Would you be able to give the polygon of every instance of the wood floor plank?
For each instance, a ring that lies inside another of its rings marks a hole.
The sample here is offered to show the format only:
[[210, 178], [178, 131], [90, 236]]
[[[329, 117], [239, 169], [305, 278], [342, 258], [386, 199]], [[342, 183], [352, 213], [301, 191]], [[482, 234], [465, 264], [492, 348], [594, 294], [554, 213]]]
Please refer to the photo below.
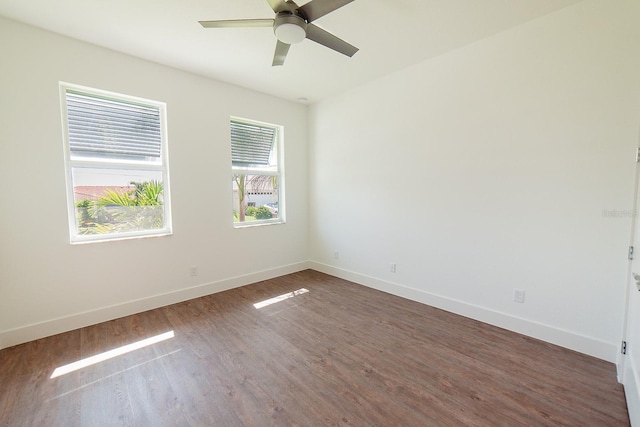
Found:
[[[0, 351], [0, 426], [177, 426], [371, 426], [387, 425], [422, 426], [629, 426], [622, 386], [616, 382], [615, 367], [609, 363], [524, 336], [309, 270], [84, 328]], [[52, 379], [50, 374], [57, 367], [170, 332], [174, 337]], [[273, 304], [253, 306], [277, 297]]]

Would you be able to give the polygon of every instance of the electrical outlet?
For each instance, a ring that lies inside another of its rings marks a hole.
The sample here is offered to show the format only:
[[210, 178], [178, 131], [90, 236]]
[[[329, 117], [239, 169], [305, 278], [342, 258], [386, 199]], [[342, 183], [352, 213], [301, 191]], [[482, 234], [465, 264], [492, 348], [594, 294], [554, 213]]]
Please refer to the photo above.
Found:
[[189, 270], [190, 274], [190, 276], [198, 276], [198, 267], [196, 266], [191, 266]]
[[390, 266], [390, 272], [395, 273], [396, 271], [396, 265], [395, 263], [391, 263]]
[[339, 253], [338, 251], [334, 251], [333, 256], [334, 259], [339, 259]]
[[525, 291], [521, 289], [515, 289], [514, 287], [513, 294], [513, 300], [516, 302], [520, 303], [524, 303], [525, 301]]

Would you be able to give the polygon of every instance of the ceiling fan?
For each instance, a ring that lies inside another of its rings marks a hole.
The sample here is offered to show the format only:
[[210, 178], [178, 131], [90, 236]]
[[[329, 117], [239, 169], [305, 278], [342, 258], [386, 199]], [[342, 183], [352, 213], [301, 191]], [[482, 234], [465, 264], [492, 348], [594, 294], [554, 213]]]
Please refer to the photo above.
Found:
[[272, 66], [283, 65], [291, 44], [299, 43], [306, 38], [316, 42], [345, 55], [351, 57], [359, 50], [350, 44], [315, 25], [311, 23], [321, 17], [353, 1], [354, 0], [313, 0], [299, 7], [293, 0], [266, 0], [276, 14], [274, 19], [244, 19], [232, 20], [198, 21], [205, 28], [263, 27], [273, 27], [277, 42]]

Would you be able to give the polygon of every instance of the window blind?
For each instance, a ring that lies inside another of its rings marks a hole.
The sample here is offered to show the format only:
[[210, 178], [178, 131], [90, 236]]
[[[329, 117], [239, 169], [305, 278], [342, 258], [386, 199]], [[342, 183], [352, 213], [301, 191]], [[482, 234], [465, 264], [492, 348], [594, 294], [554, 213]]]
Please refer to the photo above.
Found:
[[72, 156], [107, 158], [134, 160], [158, 160], [161, 155], [161, 135], [160, 110], [156, 107], [113, 100], [67, 90], [66, 97], [70, 151]]
[[270, 158], [271, 152], [276, 136], [276, 128], [257, 125], [231, 120], [231, 140], [232, 162], [233, 166], [249, 166], [251, 165], [266, 166], [270, 165]]

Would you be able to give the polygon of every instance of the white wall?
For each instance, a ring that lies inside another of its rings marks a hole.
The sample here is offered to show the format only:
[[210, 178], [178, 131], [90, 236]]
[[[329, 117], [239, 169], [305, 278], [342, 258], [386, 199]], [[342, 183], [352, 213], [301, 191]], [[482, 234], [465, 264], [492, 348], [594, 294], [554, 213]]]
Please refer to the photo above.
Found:
[[[0, 201], [0, 348], [88, 324], [305, 268], [308, 257], [307, 107], [213, 81], [2, 19], [0, 25]], [[62, 81], [167, 102], [171, 190], [174, 235], [167, 237], [70, 246], [69, 242], [66, 207], [60, 107], [58, 81]], [[230, 115], [283, 125], [285, 130], [287, 224], [244, 229], [232, 228], [232, 199], [229, 130]], [[199, 266], [199, 276], [190, 278], [189, 266]]]
[[[630, 0], [611, 2], [594, 0], [581, 3], [319, 103], [311, 109], [310, 151], [311, 255], [314, 268], [543, 339], [615, 362], [621, 337], [630, 224], [630, 216], [604, 217], [603, 210], [632, 210], [635, 148], [638, 144], [640, 116], [640, 2]], [[524, 305], [512, 301], [514, 287], [527, 291]], [[397, 273], [390, 273], [389, 263], [397, 263]]]

